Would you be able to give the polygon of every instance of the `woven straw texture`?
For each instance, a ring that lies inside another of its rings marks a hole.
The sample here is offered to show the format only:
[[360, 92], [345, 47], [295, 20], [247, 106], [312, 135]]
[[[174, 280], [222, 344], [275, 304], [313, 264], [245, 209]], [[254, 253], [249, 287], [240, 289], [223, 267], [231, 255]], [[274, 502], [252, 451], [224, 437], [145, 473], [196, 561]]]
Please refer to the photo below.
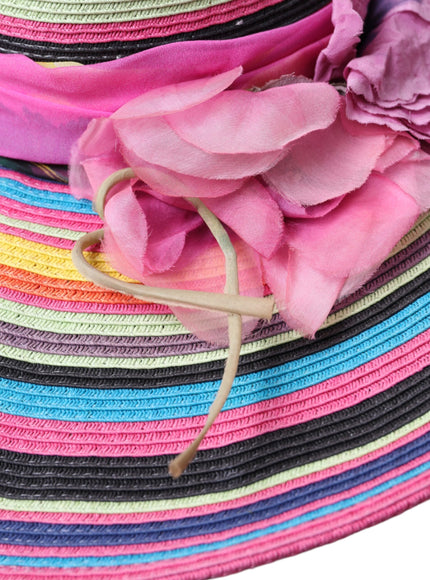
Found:
[[[168, 579], [200, 580], [233, 572], [329, 542], [394, 515], [430, 496], [430, 301], [428, 268], [430, 263], [430, 216], [423, 217], [364, 288], [337, 306], [313, 342], [288, 330], [278, 317], [260, 325], [243, 346], [239, 372], [224, 410], [204, 441], [195, 460], [177, 482], [167, 475], [167, 462], [191, 442], [203, 424], [221, 378], [226, 352], [201, 343], [181, 326], [167, 309], [103, 290], [82, 279], [71, 263], [70, 252], [74, 239], [100, 225], [88, 202], [72, 199], [66, 185], [3, 168], [0, 172], [0, 402], [1, 469], [0, 474], [0, 561], [2, 578]], [[101, 268], [110, 271], [101, 254], [94, 250], [87, 256]]]
[[159, 0], [150, 2], [146, 0], [86, 2], [12, 2], [0, 0], [0, 53], [19, 53], [40, 61], [74, 61], [86, 64], [120, 58], [161, 44], [189, 40], [214, 40], [240, 37], [289, 24], [310, 15], [329, 3], [327, 0], [193, 0], [178, 3], [172, 0]]

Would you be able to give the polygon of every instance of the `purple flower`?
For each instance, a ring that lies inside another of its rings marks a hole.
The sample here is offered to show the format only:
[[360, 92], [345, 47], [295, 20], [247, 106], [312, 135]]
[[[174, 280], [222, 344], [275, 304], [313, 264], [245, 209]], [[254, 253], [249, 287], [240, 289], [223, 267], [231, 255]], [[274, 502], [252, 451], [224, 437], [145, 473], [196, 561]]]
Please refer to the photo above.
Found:
[[370, 0], [333, 0], [332, 5], [332, 15], [333, 33], [326, 48], [322, 50], [317, 60], [315, 71], [314, 80], [319, 81], [342, 81], [344, 68], [356, 55], [357, 47], [360, 41], [364, 26], [364, 21], [368, 8]]
[[419, 139], [430, 141], [430, 3], [426, 1], [412, 0], [403, 1], [395, 0], [372, 3], [371, 13], [377, 20], [382, 19], [377, 27], [372, 29], [374, 22], [366, 23], [367, 34], [365, 44], [358, 57], [351, 60], [347, 66], [344, 73], [347, 83], [347, 116], [362, 123], [374, 123], [387, 126], [396, 131], [407, 131]]

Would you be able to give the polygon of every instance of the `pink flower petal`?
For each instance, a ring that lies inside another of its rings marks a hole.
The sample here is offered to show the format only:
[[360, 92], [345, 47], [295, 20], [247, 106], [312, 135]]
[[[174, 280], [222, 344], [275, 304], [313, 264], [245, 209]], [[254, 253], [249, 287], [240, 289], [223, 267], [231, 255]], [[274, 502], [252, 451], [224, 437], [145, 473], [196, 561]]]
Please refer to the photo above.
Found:
[[130, 164], [139, 178], [147, 184], [153, 191], [165, 196], [180, 197], [198, 197], [202, 198], [224, 196], [238, 189], [242, 186], [244, 179], [238, 179], [224, 180], [222, 179], [212, 180], [186, 175], [158, 166], [148, 163], [139, 158], [131, 151], [127, 155]]
[[120, 272], [138, 280], [142, 277], [144, 269], [144, 263], [148, 240], [148, 227], [146, 218], [130, 186], [126, 186], [107, 201], [105, 208], [105, 245], [111, 264]]
[[117, 170], [124, 168], [126, 164], [118, 150], [116, 136], [113, 130], [113, 125], [111, 119], [93, 119], [78, 143], [73, 147], [69, 175], [69, 183], [75, 197], [84, 197], [92, 200], [104, 180]]
[[360, 289], [366, 282], [370, 280], [375, 273], [378, 268], [372, 267], [371, 269], [354, 274], [350, 274], [346, 280], [344, 285], [339, 295], [339, 301], [346, 297]]
[[160, 116], [178, 111], [184, 111], [201, 103], [210, 99], [230, 86], [242, 73], [242, 67], [239, 66], [233, 69], [214, 76], [206, 77], [175, 84], [169, 84], [154, 89], [144, 93], [125, 104], [114, 113], [111, 118], [116, 120], [120, 120], [156, 116]]
[[347, 291], [353, 291], [376, 270], [402, 236], [406, 234], [419, 215], [419, 208], [412, 198], [381, 174], [372, 174], [364, 186], [348, 196], [331, 212], [320, 218], [291, 220], [287, 222], [286, 245], [269, 260], [263, 260], [266, 279], [273, 292], [281, 314], [290, 326], [311, 337], [323, 322], [337, 299]]
[[376, 171], [384, 172], [386, 170], [390, 167], [396, 164], [406, 157], [414, 151], [420, 148], [419, 142], [407, 135], [400, 135], [397, 133], [393, 133], [390, 140], [391, 144], [386, 149], [377, 162], [375, 168]]
[[294, 144], [286, 157], [264, 175], [271, 187], [272, 187], [289, 200], [305, 205], [315, 205], [340, 196], [356, 189], [365, 182], [385, 147], [385, 137], [382, 131], [376, 133], [374, 128], [361, 127], [347, 120], [342, 110], [333, 124], [328, 128], [305, 136]]
[[[188, 237], [182, 257], [174, 269], [162, 274], [149, 276], [144, 279], [147, 284], [173, 288], [184, 288], [192, 290], [223, 293], [225, 284], [225, 267], [224, 256], [208, 230], [201, 228], [191, 233]], [[228, 344], [228, 315], [222, 313], [177, 307], [171, 307], [174, 313], [186, 328], [201, 339], [213, 344], [225, 346]], [[253, 251], [243, 242], [234, 237], [232, 238], [238, 257], [240, 295], [263, 296], [264, 288], [262, 280], [261, 268], [259, 260]], [[243, 317], [243, 338], [251, 332], [256, 325], [258, 320], [248, 317]]]
[[282, 157], [283, 153], [278, 151], [259, 154], [240, 154], [236, 155], [207, 153], [184, 141], [175, 133], [163, 118], [150, 117], [150, 118], [118, 120], [114, 121], [115, 130], [122, 144], [122, 152], [125, 159], [130, 160], [131, 165], [137, 166], [137, 159], [141, 159], [145, 162], [167, 168], [172, 171], [195, 177], [207, 179], [222, 179], [233, 180], [258, 174], [268, 170]]
[[339, 96], [336, 90], [328, 84], [311, 82], [290, 84], [256, 92], [241, 90], [230, 90], [219, 94], [210, 100], [199, 105], [190, 110], [167, 116], [166, 120], [178, 135], [189, 143], [207, 152], [229, 154], [261, 153], [273, 151], [284, 148], [288, 143], [310, 132], [327, 127], [334, 121], [339, 105]]
[[187, 211], [173, 206], [145, 193], [137, 193], [137, 201], [146, 218], [148, 225], [148, 241], [142, 271], [145, 276], [151, 273], [163, 272], [172, 268], [179, 258], [182, 252], [187, 234], [202, 224], [200, 216], [192, 210]]
[[271, 189], [271, 195], [279, 207], [286, 218], [311, 218], [322, 217], [334, 209], [342, 200], [345, 196], [340, 196], [313, 206], [303, 206], [298, 203], [293, 202], [285, 198], [275, 190]]
[[296, 252], [303, 255], [316, 269], [330, 273], [337, 277], [343, 277], [374, 269], [381, 263], [404, 234], [410, 229], [420, 213], [419, 208], [413, 198], [406, 194], [394, 183], [381, 174], [372, 174], [363, 187], [347, 196], [337, 208], [324, 217], [311, 220], [291, 220], [287, 225], [287, 244]]
[[360, 57], [351, 60], [345, 71], [348, 89], [348, 115], [361, 122], [384, 124], [397, 131], [407, 131], [419, 139], [430, 140], [430, 78], [428, 72], [430, 65], [430, 11], [428, 1], [402, 1], [384, 14], [376, 29], [371, 31]]
[[360, 71], [377, 91], [377, 99], [387, 102], [395, 103], [415, 101], [415, 96], [421, 94], [428, 95], [430, 91], [430, 82], [427, 72], [430, 66], [429, 44], [430, 38], [430, 21], [426, 20], [421, 10], [420, 2], [410, 3], [409, 9], [395, 13], [389, 13], [377, 30], [372, 42], [365, 47], [364, 58], [356, 58], [347, 66], [351, 70]]
[[430, 155], [420, 150], [412, 152], [400, 162], [388, 168], [384, 173], [386, 176], [400, 187], [414, 199], [419, 206], [422, 212], [430, 208]]
[[356, 51], [356, 47], [360, 40], [360, 36], [363, 30], [363, 24], [369, 2], [369, 0], [333, 0], [332, 4], [333, 8], [332, 16], [332, 20], [334, 27], [334, 31], [326, 49], [322, 51], [317, 60], [315, 75], [314, 79], [320, 81], [340, 80], [342, 77], [343, 70], [350, 60], [355, 57]]
[[328, 315], [340, 292], [344, 282], [343, 278], [337, 278], [318, 270], [304, 258], [288, 248], [288, 246], [284, 246], [272, 259], [263, 261], [264, 270], [266, 279], [274, 295], [279, 312], [290, 328], [295, 329], [305, 336], [313, 337]]
[[279, 208], [263, 185], [255, 179], [251, 179], [239, 190], [227, 196], [220, 198], [205, 199], [205, 202], [209, 209], [225, 224], [235, 231], [242, 239], [263, 256], [270, 257], [276, 249], [280, 242], [283, 229], [283, 217]]

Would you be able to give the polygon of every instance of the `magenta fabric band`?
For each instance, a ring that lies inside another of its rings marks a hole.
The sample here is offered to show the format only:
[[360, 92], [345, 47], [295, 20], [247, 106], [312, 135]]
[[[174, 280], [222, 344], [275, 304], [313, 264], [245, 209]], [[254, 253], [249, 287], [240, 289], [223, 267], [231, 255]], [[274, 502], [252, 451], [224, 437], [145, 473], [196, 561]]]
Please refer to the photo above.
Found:
[[[327, 7], [298, 22], [285, 27], [237, 39], [221, 41], [198, 41], [169, 44], [114, 61], [94, 65], [53, 68], [46, 68], [21, 55], [8, 54], [0, 55], [0, 155], [46, 163], [68, 164], [71, 148], [93, 118], [107, 117], [125, 103], [144, 92], [157, 87], [220, 73], [241, 65], [245, 71], [239, 80], [242, 86], [253, 85], [273, 78], [273, 73], [290, 62], [292, 69], [302, 60], [309, 64], [311, 54], [317, 55], [327, 43], [333, 27], [330, 20], [331, 6]], [[311, 77], [313, 70], [305, 71]]]

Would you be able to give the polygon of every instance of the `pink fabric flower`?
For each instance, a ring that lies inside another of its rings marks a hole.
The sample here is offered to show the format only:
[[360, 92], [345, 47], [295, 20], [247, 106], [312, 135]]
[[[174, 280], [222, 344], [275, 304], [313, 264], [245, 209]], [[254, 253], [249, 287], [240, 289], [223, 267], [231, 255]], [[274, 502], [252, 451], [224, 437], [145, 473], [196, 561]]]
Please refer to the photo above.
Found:
[[311, 337], [325, 320], [336, 300], [358, 289], [376, 270], [402, 236], [406, 234], [422, 211], [430, 207], [430, 156], [421, 151], [418, 142], [409, 136], [396, 134], [386, 129], [363, 125], [347, 120], [343, 106], [337, 119], [329, 128], [308, 135], [299, 141], [286, 159], [268, 173], [269, 182], [279, 189], [275, 197], [283, 196], [282, 208], [286, 221], [285, 242], [271, 258], [262, 260], [266, 279], [275, 296], [280, 313], [290, 326]]
[[[222, 293], [225, 285], [225, 270], [224, 259], [220, 249], [200, 217], [189, 204], [180, 202], [174, 205], [163, 199], [159, 199], [138, 180], [133, 183], [125, 185], [108, 200], [105, 207], [105, 226], [104, 249], [114, 267], [123, 274], [149, 285], [173, 288], [179, 288]], [[199, 311], [172, 306], [172, 311], [190, 331], [208, 342], [216, 344], [227, 344], [227, 316], [219, 313]], [[231, 238], [237, 252], [240, 289], [243, 295], [262, 296], [264, 292], [260, 263], [254, 251], [232, 233]], [[252, 330], [257, 321], [248, 319], [244, 323], [244, 336]], [[273, 203], [268, 209], [268, 217], [279, 219], [276, 208]], [[254, 223], [258, 220], [258, 210], [249, 205], [249, 214]]]
[[[280, 245], [283, 232], [282, 212], [258, 176], [271, 169], [288, 154], [290, 144], [306, 134], [328, 126], [335, 118], [339, 104], [338, 93], [327, 84], [304, 82], [278, 86], [262, 91], [249, 91], [230, 87], [240, 78], [242, 70], [238, 67], [226, 73], [158, 88], [147, 92], [118, 109], [110, 118], [93, 120], [79, 142], [72, 159], [71, 186], [75, 193], [92, 198], [105, 178], [117, 170], [131, 165], [139, 179], [117, 191], [107, 202], [105, 214], [106, 228], [106, 247], [114, 264], [121, 272], [148, 284], [223, 292], [224, 271], [219, 268], [205, 278], [193, 275], [194, 263], [205, 256], [208, 264], [224, 263], [219, 257], [214, 261], [215, 244], [194, 209], [184, 198], [199, 197], [231, 230], [234, 243], [240, 246], [241, 293], [262, 295], [264, 289], [259, 256], [270, 257]], [[196, 333], [214, 341], [219, 338], [213, 330], [208, 333], [190, 313], [175, 309], [182, 321]]]
[[[75, 151], [71, 179], [72, 188], [91, 198], [103, 180], [114, 171], [130, 165], [139, 178], [112, 194], [106, 205], [106, 248], [117, 269], [147, 284], [223, 292], [223, 259], [210, 234], [186, 198], [198, 196], [229, 229], [239, 257], [241, 294], [261, 295], [267, 282], [288, 325], [311, 337], [325, 319], [337, 298], [357, 288], [370, 276], [430, 202], [430, 158], [420, 150], [418, 142], [409, 136], [399, 136], [388, 129], [361, 125], [345, 118], [344, 101], [330, 84], [283, 79], [259, 91], [237, 89], [242, 73], [240, 67], [217, 75], [158, 88], [127, 103], [107, 119], [92, 121]], [[218, 316], [173, 309], [186, 326], [200, 336], [214, 342], [226, 337]]]
[[[382, 20], [378, 27], [370, 33], [368, 42], [358, 58], [351, 60], [345, 72], [348, 90], [347, 97], [347, 108], [348, 116], [363, 123], [375, 123], [387, 126], [396, 131], [407, 131], [419, 139], [430, 140], [430, 3], [414, 0], [391, 2], [387, 0], [381, 8]], [[390, 5], [395, 6], [387, 12]]]

